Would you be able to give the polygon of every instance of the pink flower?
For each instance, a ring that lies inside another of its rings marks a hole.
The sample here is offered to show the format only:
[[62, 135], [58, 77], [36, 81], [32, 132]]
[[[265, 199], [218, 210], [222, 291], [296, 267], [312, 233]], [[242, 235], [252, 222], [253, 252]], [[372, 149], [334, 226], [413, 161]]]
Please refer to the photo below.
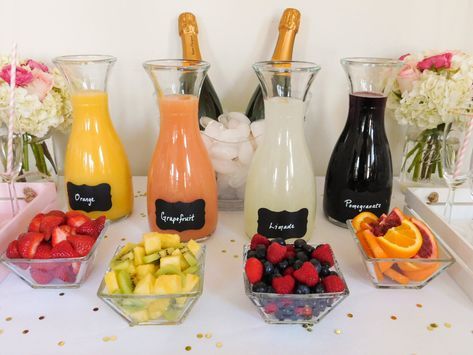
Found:
[[[31, 72], [21, 67], [17, 66], [16, 69], [16, 78], [15, 87], [23, 87], [28, 85], [33, 80], [33, 76]], [[3, 67], [0, 72], [0, 78], [2, 79], [9, 84], [10, 84], [11, 76], [10, 77], [11, 69], [11, 65], [9, 64]]]
[[404, 59], [410, 55], [410, 53], [407, 53], [399, 57], [399, 60], [403, 61]]
[[401, 93], [411, 90], [413, 85], [415, 81], [419, 79], [421, 74], [419, 70], [417, 69], [415, 64], [410, 63], [406, 63], [401, 69], [398, 75], [397, 80]]
[[39, 69], [34, 68], [31, 72], [33, 79], [32, 81], [26, 88], [29, 94], [36, 95], [42, 102], [46, 96], [49, 92], [53, 86], [53, 76], [50, 74]]
[[27, 60], [26, 64], [31, 70], [35, 69], [39, 69], [43, 71], [44, 72], [49, 73], [49, 68], [44, 64], [40, 62], [35, 61], [35, 60], [30, 59], [28, 60]]
[[426, 58], [417, 64], [417, 68], [421, 71], [425, 70], [438, 69], [446, 69], [450, 68], [451, 64], [452, 54], [451, 52], [441, 54], [437, 55]]

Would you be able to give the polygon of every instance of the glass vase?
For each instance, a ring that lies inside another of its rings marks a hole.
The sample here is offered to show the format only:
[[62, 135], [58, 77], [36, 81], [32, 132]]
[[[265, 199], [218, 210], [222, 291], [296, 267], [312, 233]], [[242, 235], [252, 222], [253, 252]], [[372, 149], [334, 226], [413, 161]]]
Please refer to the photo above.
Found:
[[36, 137], [25, 133], [21, 135], [22, 139], [22, 166], [20, 174], [21, 175], [20, 179], [28, 182], [51, 181], [57, 183], [58, 172], [59, 170], [56, 156], [54, 140], [51, 133], [46, 134], [44, 137]]

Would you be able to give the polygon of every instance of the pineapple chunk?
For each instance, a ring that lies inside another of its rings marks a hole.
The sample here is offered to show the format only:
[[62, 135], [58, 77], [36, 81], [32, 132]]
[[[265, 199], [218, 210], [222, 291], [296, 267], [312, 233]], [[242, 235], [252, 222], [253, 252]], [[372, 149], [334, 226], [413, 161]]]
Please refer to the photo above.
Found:
[[191, 239], [191, 240], [188, 241], [187, 246], [187, 247], [195, 257], [196, 258], [198, 259], [200, 255], [201, 249], [202, 249], [200, 244]]
[[145, 255], [145, 251], [144, 247], [138, 246], [133, 249], [134, 255], [134, 265], [136, 266], [141, 265], [145, 262], [143, 262], [143, 258]]
[[118, 284], [117, 277], [115, 271], [109, 271], [111, 272], [107, 272], [104, 278], [105, 283], [109, 294], [111, 294], [120, 293], [120, 289]]
[[149, 304], [148, 309], [149, 318], [155, 320], [161, 317], [164, 311], [165, 312], [166, 311], [170, 303], [170, 299], [165, 298], [167, 299], [160, 299], [153, 301]]
[[160, 275], [156, 280], [154, 286], [154, 294], [170, 294], [177, 293], [181, 292], [182, 288], [182, 280], [180, 275]]
[[181, 270], [184, 270], [188, 268], [189, 267], [189, 263], [186, 260], [183, 255], [180, 255], [180, 262]]
[[129, 313], [128, 314], [129, 317], [136, 323], [142, 323], [147, 322], [149, 321], [149, 317], [148, 313], [146, 309], [143, 309], [141, 310]]
[[147, 233], [143, 235], [143, 239], [145, 251], [147, 255], [154, 253], [160, 250], [161, 250], [161, 243], [160, 234], [155, 232], [150, 232], [152, 233]]
[[131, 243], [127, 243], [119, 252], [116, 256], [116, 259], [119, 259], [126, 254], [132, 250], [136, 245], [137, 244]]
[[153, 275], [152, 274], [148, 274], [140, 280], [136, 285], [134, 290], [134, 294], [147, 295], [152, 294], [153, 289], [154, 287], [155, 279]]
[[161, 240], [161, 245], [162, 249], [171, 248], [178, 248], [180, 244], [180, 239], [179, 235], [175, 234], [160, 234]]
[[143, 264], [145, 265], [140, 265], [136, 267], [136, 274], [139, 279], [140, 279], [151, 273], [153, 275], [156, 270], [156, 266], [153, 264]]
[[165, 267], [169, 265], [175, 266], [178, 271], [180, 272], [181, 270], [181, 260], [180, 262], [181, 256], [177, 255], [173, 255], [175, 256], [167, 256], [160, 259], [160, 266], [161, 268]]
[[192, 292], [197, 286], [199, 284], [200, 278], [198, 275], [192, 274], [186, 274], [184, 278], [183, 276], [183, 292]]

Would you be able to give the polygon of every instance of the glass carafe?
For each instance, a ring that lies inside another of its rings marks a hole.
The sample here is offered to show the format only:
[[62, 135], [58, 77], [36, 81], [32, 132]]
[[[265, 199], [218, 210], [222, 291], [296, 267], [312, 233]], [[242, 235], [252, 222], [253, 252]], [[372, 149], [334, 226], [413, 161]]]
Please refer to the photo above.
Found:
[[348, 77], [350, 93], [349, 98], [349, 110], [346, 124], [335, 146], [330, 159], [325, 179], [324, 204], [324, 211], [327, 217], [331, 222], [346, 228], [346, 220], [351, 218], [364, 211], [370, 211], [378, 216], [389, 211], [392, 188], [392, 167], [390, 150], [384, 127], [384, 118], [386, 101], [395, 77], [402, 63], [396, 60], [377, 58], [347, 58], [340, 61]]
[[258, 148], [251, 164], [246, 185], [244, 206], [245, 230], [248, 238], [258, 233], [270, 238], [282, 238], [286, 240], [297, 238], [311, 238], [315, 216], [316, 200], [316, 191], [315, 180], [311, 157], [304, 135], [304, 118], [310, 87], [320, 67], [313, 63], [303, 62], [286, 62], [270, 61], [256, 63], [253, 67], [258, 77], [263, 92], [266, 124], [265, 133], [262, 144]]
[[152, 60], [143, 64], [154, 85], [160, 114], [160, 128], [159, 135], [148, 173], [147, 201], [149, 226], [152, 230], [167, 233], [178, 233], [183, 240], [207, 238], [215, 231], [217, 220], [217, 189], [215, 173], [200, 134], [198, 122], [198, 105], [200, 92], [209, 64], [203, 61], [181, 60]]
[[128, 161], [124, 148], [113, 126], [108, 106], [107, 82], [110, 70], [117, 58], [101, 55], [58, 56], [54, 61], [66, 78], [71, 95], [73, 114], [73, 121], [71, 133], [68, 141], [65, 159], [64, 177], [66, 186], [69, 209], [83, 211], [93, 218], [104, 215], [108, 218], [114, 220], [127, 216], [132, 212], [133, 204], [133, 196], [132, 179]]

